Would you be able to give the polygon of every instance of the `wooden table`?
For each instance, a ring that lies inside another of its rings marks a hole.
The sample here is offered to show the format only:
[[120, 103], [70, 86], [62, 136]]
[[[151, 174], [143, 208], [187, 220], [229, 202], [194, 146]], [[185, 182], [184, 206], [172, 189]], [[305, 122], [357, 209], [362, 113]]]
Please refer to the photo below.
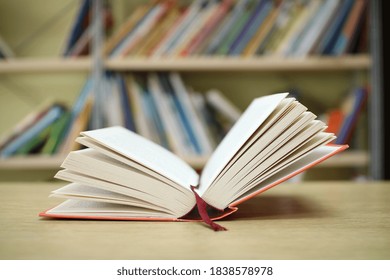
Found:
[[38, 217], [38, 213], [57, 204], [60, 200], [47, 197], [50, 191], [63, 185], [63, 183], [0, 183], [0, 259], [390, 259], [390, 183], [310, 182], [295, 184], [282, 184], [242, 204], [238, 212], [219, 223], [228, 228], [228, 232], [214, 232], [200, 223], [168, 222], [83, 221], [79, 220], [53, 220]]

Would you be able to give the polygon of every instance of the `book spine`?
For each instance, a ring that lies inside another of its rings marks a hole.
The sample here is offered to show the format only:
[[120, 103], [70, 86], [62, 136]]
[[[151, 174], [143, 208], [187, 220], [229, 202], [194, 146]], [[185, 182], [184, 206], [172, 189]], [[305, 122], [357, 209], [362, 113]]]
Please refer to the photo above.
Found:
[[30, 128], [24, 132], [22, 134], [7, 145], [0, 151], [0, 157], [5, 158], [10, 156], [34, 137], [41, 132], [48, 126], [60, 117], [63, 112], [64, 108], [58, 105], [54, 105], [49, 111]]
[[76, 43], [79, 38], [82, 34], [84, 30], [85, 26], [85, 21], [89, 12], [91, 8], [91, 2], [88, 0], [83, 0], [80, 5], [80, 7], [77, 15], [75, 19], [74, 24], [68, 38], [63, 54], [64, 56], [68, 56], [69, 52]]
[[121, 104], [123, 109], [125, 127], [130, 130], [134, 132], [136, 131], [136, 129], [133, 117], [132, 106], [132, 101], [129, 97], [128, 89], [127, 89], [124, 78], [120, 75], [116, 75], [116, 80], [119, 87]]
[[123, 56], [126, 50], [133, 46], [138, 39], [145, 31], [150, 25], [150, 24], [153, 20], [159, 13], [162, 8], [162, 4], [158, 4], [150, 8], [142, 18], [137, 22], [132, 30], [126, 36], [112, 51], [110, 56], [112, 57]]
[[182, 15], [173, 26], [172, 28], [158, 45], [154, 49], [152, 53], [152, 57], [159, 57], [164, 55], [174, 44], [185, 30], [196, 15], [201, 7], [203, 0], [194, 0], [190, 6], [186, 8], [186, 9]]
[[214, 54], [222, 43], [224, 39], [231, 31], [235, 23], [242, 15], [248, 2], [248, 0], [242, 0], [235, 4], [232, 11], [227, 15], [227, 19], [223, 22], [223, 24], [220, 29], [216, 30], [218, 31], [215, 35], [214, 37], [205, 49], [203, 53], [207, 55], [212, 54]]
[[266, 17], [271, 11], [273, 7], [272, 1], [265, 0], [260, 2], [260, 3], [256, 8], [253, 14], [248, 22], [244, 28], [243, 32], [236, 40], [229, 50], [229, 55], [240, 55], [253, 37], [257, 31], [263, 23]]
[[186, 49], [183, 50], [180, 54], [180, 56], [187, 56], [193, 54], [194, 54], [195, 50], [205, 41], [208, 36], [210, 36], [217, 27], [222, 21], [225, 16], [227, 16], [227, 14], [229, 10], [232, 5], [232, 0], [224, 0], [219, 6], [215, 14], [210, 16], [202, 30], [194, 37], [188, 45]]
[[206, 130], [202, 124], [191, 101], [189, 94], [185, 87], [185, 86], [178, 73], [170, 73], [170, 80], [174, 89], [174, 92], [178, 98], [179, 101], [184, 109], [185, 115], [187, 119], [189, 129], [193, 135], [194, 140], [197, 144], [195, 145], [199, 146], [199, 154], [206, 155], [210, 155], [212, 152], [214, 147], [207, 135]]
[[244, 7], [244, 11], [236, 21], [232, 23], [232, 29], [228, 32], [226, 37], [223, 40], [216, 51], [215, 54], [222, 55], [227, 55], [229, 50], [231, 46], [239, 35], [247, 22], [250, 16], [252, 10], [255, 3], [254, 1], [249, 1], [247, 5], [247, 6]]
[[336, 55], [340, 55], [346, 52], [348, 47], [351, 43], [355, 29], [358, 29], [360, 24], [363, 12], [366, 4], [364, 0], [356, 0], [350, 12], [350, 14], [345, 24], [343, 29], [338, 38], [332, 51], [332, 54]]
[[211, 2], [199, 12], [199, 14], [194, 22], [188, 28], [187, 32], [185, 32], [176, 46], [170, 53], [171, 56], [182, 56], [185, 52], [191, 45], [193, 41], [204, 29], [206, 24], [210, 17], [214, 17], [219, 5], [217, 2]]
[[120, 45], [126, 37], [127, 34], [133, 30], [133, 29], [148, 11], [150, 9], [150, 5], [140, 5], [142, 6], [138, 6], [128, 19], [113, 36], [111, 36], [105, 44], [104, 49], [104, 54], [107, 55], [111, 56], [116, 47]]
[[350, 9], [353, 3], [353, 0], [346, 0], [342, 2], [342, 4], [338, 10], [336, 15], [332, 22], [332, 24], [324, 35], [320, 43], [316, 52], [320, 54], [331, 54], [332, 49], [340, 33], [344, 23], [345, 22]]
[[158, 74], [152, 73], [148, 75], [148, 86], [151, 92], [151, 96], [153, 97], [155, 104], [159, 104], [158, 105], [157, 109], [166, 133], [171, 148], [176, 154], [181, 155], [187, 155], [193, 153], [189, 149], [188, 144], [178, 121], [177, 116], [174, 110], [174, 106], [173, 102], [162, 89], [157, 75]]
[[324, 32], [324, 29], [327, 25], [336, 11], [337, 7], [338, 7], [339, 1], [335, 0], [328, 0], [324, 2], [316, 14], [313, 15], [313, 19], [310, 25], [309, 23], [310, 28], [300, 42], [294, 55], [297, 56], [304, 56], [308, 55], [310, 51], [316, 43], [316, 42]]

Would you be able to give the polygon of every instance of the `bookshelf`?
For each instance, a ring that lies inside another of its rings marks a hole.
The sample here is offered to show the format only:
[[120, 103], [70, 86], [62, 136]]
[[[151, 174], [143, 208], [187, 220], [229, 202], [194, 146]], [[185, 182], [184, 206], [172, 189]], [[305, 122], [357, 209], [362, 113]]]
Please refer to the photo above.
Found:
[[[371, 55], [366, 54], [362, 55], [350, 55], [337, 57], [331, 56], [313, 56], [305, 58], [278, 57], [274, 56], [260, 56], [247, 58], [231, 57], [217, 57], [171, 58], [119, 58], [105, 59], [94, 56], [83, 58], [57, 58], [53, 57], [45, 58], [15, 58], [0, 62], [0, 75], [6, 75], [60, 73], [90, 73], [96, 70], [95, 66], [99, 64], [100, 71], [107, 70], [122, 72], [151, 71], [173, 71], [193, 73], [222, 73], [226, 72], [235, 73], [247, 72], [258, 73], [272, 73], [276, 75], [286, 75], [299, 72], [303, 73], [308, 72], [328, 73], [339, 72], [366, 74], [370, 72], [372, 67]], [[64, 157], [60, 156], [47, 157], [43, 156], [27, 156], [0, 160], [0, 170], [17, 169], [57, 169]], [[363, 151], [359, 150], [346, 152], [320, 165], [319, 168], [335, 167], [370, 168], [370, 151]], [[208, 159], [204, 157], [186, 157], [186, 162], [200, 170]], [[98, 44], [96, 39], [93, 43]]]
[[[313, 57], [302, 59], [292, 58], [258, 57], [246, 59], [238, 58], [222, 58], [218, 57], [208, 58], [164, 59], [110, 59], [104, 60], [104, 65], [105, 69], [116, 71], [130, 72], [135, 71], [157, 71], [222, 72], [226, 71], [233, 72], [253, 72], [257, 73], [266, 72], [281, 72], [286, 73], [300, 71], [317, 71], [321, 72], [332, 71], [369, 71], [371, 66], [371, 60], [369, 55], [354, 55], [356, 56], [334, 57]], [[0, 62], [0, 74], [14, 74], [43, 73], [54, 72], [58, 73], [69, 72], [88, 72], [92, 70], [93, 62], [91, 58], [78, 58], [74, 59], [60, 58], [42, 58], [38, 59], [14, 59]], [[57, 169], [63, 161], [64, 156], [27, 156], [23, 157], [16, 157], [4, 160], [0, 160], [0, 169], [6, 170], [9, 169]], [[369, 153], [364, 151], [348, 151], [319, 165], [319, 167], [358, 167], [363, 168], [368, 166], [369, 162]], [[201, 169], [207, 161], [207, 157], [187, 157], [183, 159], [196, 169]]]

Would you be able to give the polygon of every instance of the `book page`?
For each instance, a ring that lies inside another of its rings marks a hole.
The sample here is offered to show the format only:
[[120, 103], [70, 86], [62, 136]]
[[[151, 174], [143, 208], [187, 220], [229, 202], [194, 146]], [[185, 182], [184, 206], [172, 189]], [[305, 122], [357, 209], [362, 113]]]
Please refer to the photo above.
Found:
[[218, 146], [203, 170], [200, 180], [200, 186], [198, 190], [199, 195], [202, 195], [205, 191], [212, 183], [218, 175], [240, 149], [248, 140], [258, 128], [282, 101], [283, 99], [287, 97], [288, 93], [282, 93], [261, 97], [254, 100]]
[[347, 145], [327, 145], [316, 148], [306, 155], [293, 163], [287, 165], [278, 172], [264, 181], [260, 183], [255, 187], [251, 189], [240, 197], [234, 200], [229, 206], [235, 206], [264, 191], [283, 182], [300, 173], [336, 154], [339, 153], [348, 148]]
[[148, 202], [144, 200], [138, 199], [133, 197], [109, 190], [88, 185], [77, 183], [71, 183], [61, 188], [53, 191], [52, 190], [50, 197], [55, 197], [69, 199], [81, 199], [93, 201], [103, 202], [126, 205], [151, 209], [158, 211], [164, 212], [174, 215], [169, 210], [157, 205]]
[[86, 131], [81, 133], [82, 135], [90, 138], [96, 141], [100, 144], [135, 161], [156, 172], [161, 174], [169, 179], [186, 188], [190, 189], [191, 184], [195, 186], [198, 184], [199, 176], [188, 164], [172, 153], [158, 145], [122, 127], [110, 127], [91, 131]]
[[105, 218], [112, 219], [116, 217], [139, 218], [144, 217], [144, 219], [153, 218], [177, 218], [170, 214], [145, 208], [126, 205], [122, 205], [118, 204], [95, 201], [85, 200], [80, 200], [68, 199], [62, 203], [46, 212], [46, 215], [59, 215], [66, 216], [74, 218], [81, 217], [92, 219], [101, 218]]
[[272, 155], [303, 130], [315, 117], [313, 114], [307, 113], [302, 114], [301, 116], [295, 119], [297, 114], [302, 112], [303, 106], [297, 106], [297, 110], [291, 111], [284, 115], [282, 119], [291, 121], [291, 123], [286, 127], [285, 122], [281, 119], [267, 130], [266, 134], [261, 136], [244, 152], [240, 151], [237, 155], [240, 155], [238, 159], [236, 155], [229, 165], [232, 166], [227, 170], [222, 172], [223, 176], [219, 176], [209, 188], [207, 192], [211, 191], [215, 187], [219, 186], [224, 188], [228, 186], [231, 187], [235, 185], [246, 177], [256, 166], [261, 164], [265, 169], [267, 166], [266, 159]]
[[153, 204], [146, 201], [116, 192], [106, 190], [106, 189], [94, 187], [78, 183], [72, 183], [51, 192], [50, 197], [55, 197], [69, 199], [81, 199], [87, 200], [104, 202], [118, 204], [129, 205], [133, 206], [146, 208], [164, 212], [169, 212], [164, 208]]
[[105, 155], [91, 149], [85, 149], [77, 151], [71, 152], [60, 167], [66, 168], [57, 173], [55, 177], [64, 180], [90, 186], [135, 198], [146, 202], [143, 208], [150, 204], [154, 204], [169, 210], [177, 215], [177, 217], [183, 216], [191, 210], [195, 204], [195, 198], [191, 190], [181, 187], [176, 188], [153, 177]]

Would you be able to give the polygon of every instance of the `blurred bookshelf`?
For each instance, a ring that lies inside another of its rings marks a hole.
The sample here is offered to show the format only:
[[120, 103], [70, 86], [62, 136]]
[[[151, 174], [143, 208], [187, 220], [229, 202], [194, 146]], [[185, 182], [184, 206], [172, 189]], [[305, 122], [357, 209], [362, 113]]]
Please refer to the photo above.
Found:
[[[373, 65], [371, 53], [364, 53], [336, 55], [311, 55], [302, 57], [269, 55], [259, 55], [246, 57], [236, 56], [223, 56], [219, 55], [205, 56], [200, 55], [184, 57], [138, 57], [134, 56], [118, 57], [95, 57], [91, 53], [85, 56], [75, 57], [13, 57], [0, 61], [0, 75], [20, 75], [56, 73], [83, 73], [92, 74], [98, 66], [101, 73], [107, 71], [125, 74], [135, 72], [167, 72], [171, 71], [185, 73], [189, 76], [194, 73], [208, 75], [228, 72], [232, 75], [244, 72], [250, 72], [261, 75], [271, 73], [275, 75], [286, 75], [300, 73], [332, 73], [345, 72], [350, 74], [352, 80], [360, 79], [361, 76], [369, 76]], [[44, 155], [27, 155], [0, 159], [0, 170], [13, 170], [58, 169], [64, 158], [63, 155], [48, 156]], [[369, 176], [371, 166], [370, 147], [366, 146], [362, 149], [352, 149], [321, 164], [317, 168], [356, 168], [364, 170], [365, 174]], [[197, 170], [201, 170], [209, 156], [181, 156], [187, 162]], [[135, 4], [122, 1], [118, 5], [129, 11], [133, 10]], [[321, 104], [321, 96], [311, 96], [310, 99], [317, 99]], [[358, 124], [370, 126], [370, 120], [365, 124]], [[137, 1], [141, 3], [149, 3], [149, 1]], [[362, 129], [367, 131], [367, 126]], [[91, 43], [96, 44], [97, 40]], [[371, 96], [377, 93], [372, 92]]]

